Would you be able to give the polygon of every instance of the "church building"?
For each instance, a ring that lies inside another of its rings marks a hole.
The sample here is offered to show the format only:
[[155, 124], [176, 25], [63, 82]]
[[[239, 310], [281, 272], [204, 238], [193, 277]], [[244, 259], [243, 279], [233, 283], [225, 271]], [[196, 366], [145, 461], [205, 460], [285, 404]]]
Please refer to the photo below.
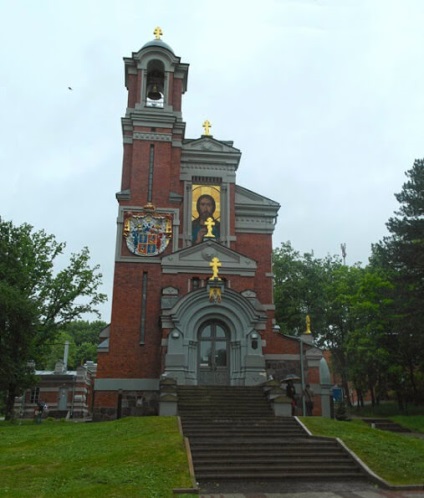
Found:
[[319, 364], [322, 354], [311, 342], [280, 335], [274, 316], [272, 258], [272, 237], [280, 207], [279, 203], [237, 184], [237, 172], [241, 162], [241, 152], [232, 141], [212, 136], [210, 121], [203, 121], [203, 134], [195, 138], [186, 138], [182, 110], [182, 97], [187, 91], [189, 68], [162, 39], [161, 28], [155, 28], [155, 38], [125, 60], [125, 85], [128, 91], [127, 111], [122, 119], [123, 157], [121, 188], [116, 195], [118, 206], [115, 263], [111, 323], [102, 333], [99, 347], [93, 416], [96, 421], [127, 415], [158, 414], [161, 379], [171, 379], [179, 385], [208, 385], [253, 386], [291, 373], [301, 375], [300, 357], [308, 380], [319, 391]]

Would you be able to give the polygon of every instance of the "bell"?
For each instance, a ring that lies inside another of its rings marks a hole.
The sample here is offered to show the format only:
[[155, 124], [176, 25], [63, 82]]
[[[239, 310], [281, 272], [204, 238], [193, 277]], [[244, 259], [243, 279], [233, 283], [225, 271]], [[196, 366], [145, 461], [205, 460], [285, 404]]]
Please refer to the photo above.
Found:
[[159, 90], [157, 85], [155, 83], [150, 89], [148, 92], [147, 97], [151, 100], [160, 100], [162, 99], [162, 95]]

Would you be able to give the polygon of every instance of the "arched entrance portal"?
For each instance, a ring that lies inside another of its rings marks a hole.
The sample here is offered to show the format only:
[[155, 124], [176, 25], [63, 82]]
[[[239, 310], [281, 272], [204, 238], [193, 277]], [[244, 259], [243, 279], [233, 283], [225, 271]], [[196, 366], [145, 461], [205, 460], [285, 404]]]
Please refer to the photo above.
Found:
[[198, 383], [201, 385], [228, 385], [230, 377], [229, 372], [229, 332], [222, 322], [216, 321], [208, 321], [200, 327], [198, 334]]

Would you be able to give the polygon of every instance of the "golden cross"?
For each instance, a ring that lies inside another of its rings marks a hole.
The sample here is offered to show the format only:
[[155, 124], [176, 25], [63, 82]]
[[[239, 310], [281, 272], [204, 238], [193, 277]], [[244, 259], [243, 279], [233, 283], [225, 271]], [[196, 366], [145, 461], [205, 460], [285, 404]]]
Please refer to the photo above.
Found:
[[163, 34], [163, 32], [161, 28], [160, 27], [156, 27], [154, 30], [153, 34], [155, 35], [155, 39], [160, 39], [160, 38]]
[[210, 128], [212, 127], [211, 123], [207, 120], [205, 120], [202, 126], [203, 126], [204, 130], [204, 135], [210, 135]]
[[310, 316], [308, 315], [306, 315], [306, 329], [305, 334], [311, 334], [311, 333], [310, 324], [311, 326]]
[[218, 278], [218, 273], [219, 269], [222, 265], [223, 264], [219, 261], [218, 257], [214, 256], [209, 264], [209, 265], [212, 269], [213, 274], [211, 278], [210, 276], [210, 280], [212, 280], [216, 279], [220, 280], [219, 276]]
[[213, 226], [215, 226], [215, 222], [214, 222], [212, 217], [209, 217], [205, 222], [206, 228], [207, 226], [207, 232], [205, 236], [205, 237], [214, 238], [215, 236], [212, 232]]

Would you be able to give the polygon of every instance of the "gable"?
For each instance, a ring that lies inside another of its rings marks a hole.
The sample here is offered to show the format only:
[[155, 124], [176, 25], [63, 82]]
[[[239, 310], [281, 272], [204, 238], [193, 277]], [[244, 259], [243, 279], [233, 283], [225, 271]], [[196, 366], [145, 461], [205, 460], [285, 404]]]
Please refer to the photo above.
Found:
[[212, 240], [207, 240], [203, 242], [166, 256], [161, 259], [161, 264], [163, 273], [180, 273], [211, 274], [211, 269], [209, 265], [213, 257], [218, 257], [222, 265], [220, 269], [220, 274], [225, 275], [236, 275], [254, 277], [257, 267], [256, 261]]
[[187, 139], [183, 141], [183, 152], [191, 153], [196, 152], [217, 152], [231, 154], [240, 154], [239, 149], [233, 147], [233, 141], [219, 141], [210, 136], [204, 135], [198, 139]]
[[183, 140], [181, 159], [181, 180], [192, 181], [192, 177], [205, 177], [220, 178], [222, 182], [235, 182], [235, 173], [238, 167], [241, 156], [241, 152], [232, 146], [233, 141], [219, 141], [210, 136], [203, 136], [198, 139]]
[[235, 227], [236, 233], [248, 233], [271, 234], [273, 233], [277, 219], [280, 204], [268, 198], [240, 186], [236, 184], [235, 193], [235, 218], [236, 216]]

